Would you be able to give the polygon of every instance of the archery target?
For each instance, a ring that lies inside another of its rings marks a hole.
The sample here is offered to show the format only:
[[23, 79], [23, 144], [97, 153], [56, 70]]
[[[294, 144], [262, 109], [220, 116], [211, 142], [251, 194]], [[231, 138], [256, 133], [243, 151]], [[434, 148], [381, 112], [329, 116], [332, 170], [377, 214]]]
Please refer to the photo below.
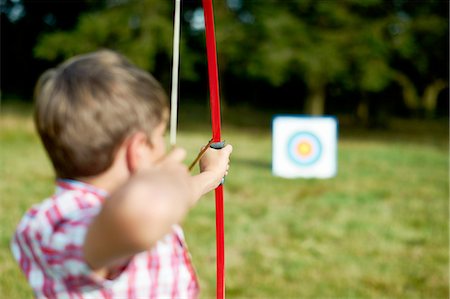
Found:
[[322, 146], [319, 139], [313, 133], [307, 132], [298, 132], [293, 135], [288, 141], [287, 149], [289, 158], [295, 163], [299, 165], [304, 166], [312, 165], [317, 162], [320, 158], [322, 151]]
[[276, 116], [273, 120], [273, 154], [272, 169], [274, 175], [289, 178], [303, 177], [308, 178], [327, 178], [332, 177], [336, 174], [337, 168], [336, 156], [337, 154], [337, 122], [335, 118], [331, 117], [282, 116]]

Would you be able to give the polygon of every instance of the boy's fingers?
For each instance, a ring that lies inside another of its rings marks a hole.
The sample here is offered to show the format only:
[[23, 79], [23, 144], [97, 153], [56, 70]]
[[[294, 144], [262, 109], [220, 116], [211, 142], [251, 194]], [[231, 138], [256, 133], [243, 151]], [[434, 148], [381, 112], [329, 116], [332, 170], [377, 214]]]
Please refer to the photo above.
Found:
[[229, 144], [227, 145], [222, 149], [224, 150], [228, 153], [230, 154], [232, 153], [233, 149], [232, 145]]

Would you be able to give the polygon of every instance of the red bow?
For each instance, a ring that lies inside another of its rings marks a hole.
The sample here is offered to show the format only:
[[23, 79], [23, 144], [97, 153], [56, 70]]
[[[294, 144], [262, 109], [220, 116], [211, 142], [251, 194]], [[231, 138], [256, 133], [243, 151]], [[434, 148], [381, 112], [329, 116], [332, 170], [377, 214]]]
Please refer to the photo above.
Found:
[[[220, 106], [219, 89], [216, 44], [214, 26], [214, 18], [212, 0], [202, 0], [203, 4], [205, 24], [208, 71], [210, 98], [210, 102], [212, 126], [212, 141], [216, 143], [221, 141], [221, 129]], [[221, 183], [215, 190], [216, 216], [216, 244], [217, 266], [217, 279], [216, 298], [221, 299], [225, 297], [225, 267], [224, 244], [224, 223], [223, 190], [223, 186]]]

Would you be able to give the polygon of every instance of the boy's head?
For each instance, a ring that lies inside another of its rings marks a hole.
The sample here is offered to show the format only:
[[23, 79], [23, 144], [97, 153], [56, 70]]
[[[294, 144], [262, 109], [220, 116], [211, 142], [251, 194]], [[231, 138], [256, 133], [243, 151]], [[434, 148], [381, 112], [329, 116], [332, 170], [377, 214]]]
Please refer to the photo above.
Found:
[[40, 136], [59, 178], [74, 178], [96, 176], [109, 168], [119, 147], [126, 138], [132, 134], [139, 131], [145, 132], [149, 139], [154, 129], [165, 120], [168, 107], [165, 93], [160, 85], [151, 75], [136, 67], [122, 56], [109, 50], [104, 50], [75, 57], [54, 68], [47, 71], [40, 77], [35, 90], [35, 123]]

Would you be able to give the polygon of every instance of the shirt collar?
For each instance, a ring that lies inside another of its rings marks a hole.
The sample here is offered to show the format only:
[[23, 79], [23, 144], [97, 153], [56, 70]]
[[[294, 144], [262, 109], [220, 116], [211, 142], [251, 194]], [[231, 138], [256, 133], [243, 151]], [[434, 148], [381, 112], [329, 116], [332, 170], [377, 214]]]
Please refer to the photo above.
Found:
[[104, 190], [94, 186], [80, 181], [69, 179], [57, 179], [56, 181], [57, 187], [57, 191], [58, 193], [64, 190], [78, 190], [86, 192], [94, 193], [96, 195], [101, 198], [103, 198], [107, 197], [108, 193]]

